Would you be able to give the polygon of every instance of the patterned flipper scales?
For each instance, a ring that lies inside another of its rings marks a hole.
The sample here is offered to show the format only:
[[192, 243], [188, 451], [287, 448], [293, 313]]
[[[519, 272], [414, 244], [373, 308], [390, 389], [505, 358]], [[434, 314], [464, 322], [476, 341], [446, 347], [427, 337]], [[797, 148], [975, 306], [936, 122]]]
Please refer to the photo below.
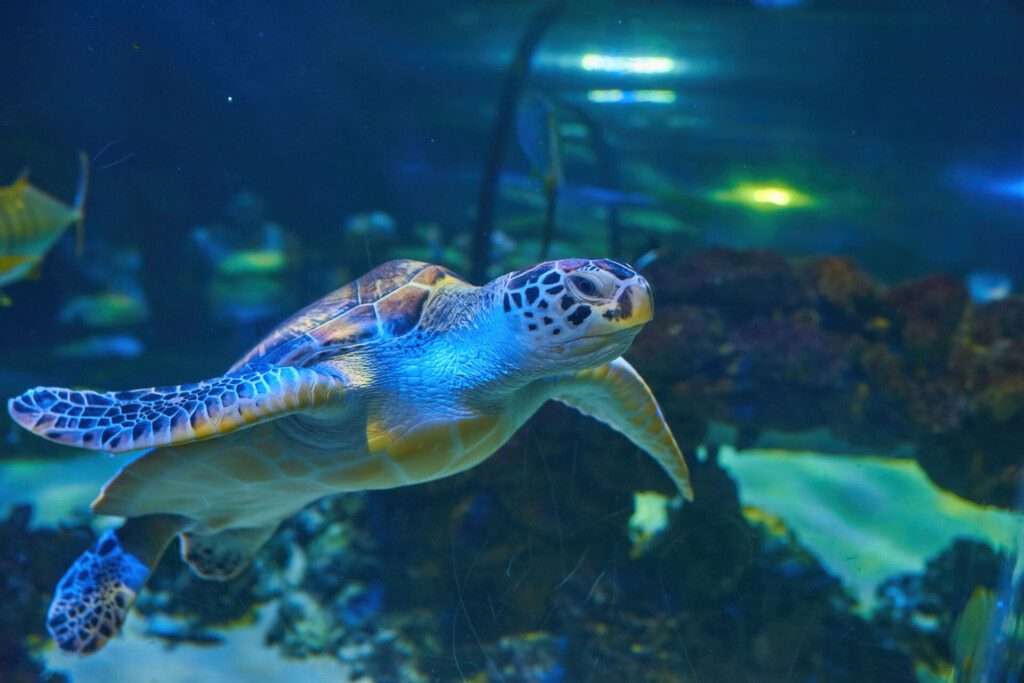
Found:
[[235, 372], [198, 383], [115, 392], [78, 391], [59, 388], [38, 387], [8, 401], [8, 412], [18, 424], [40, 436], [62, 444], [117, 453], [158, 446], [175, 445], [211, 438], [294, 413], [328, 408], [340, 405], [344, 395], [345, 384], [341, 377], [304, 368], [261, 365], [244, 367]]
[[97, 542], [80, 556], [64, 575], [57, 587], [47, 615], [47, 628], [62, 651], [77, 654], [88, 654], [96, 651], [120, 631], [126, 617], [153, 568], [168, 545], [180, 529], [180, 520], [172, 516], [156, 515], [129, 520], [121, 529], [106, 531]]
[[129, 610], [149, 573], [149, 568], [132, 555], [123, 551], [114, 531], [109, 530], [88, 550], [78, 558], [59, 583], [48, 613], [47, 627], [62, 651], [77, 653], [89, 653], [98, 649], [119, 631]]
[[235, 578], [250, 565], [255, 554], [273, 534], [279, 524], [274, 523], [263, 527], [231, 529], [211, 534], [201, 534], [186, 532], [181, 535], [181, 558], [191, 566], [194, 573], [205, 580], [225, 581]]

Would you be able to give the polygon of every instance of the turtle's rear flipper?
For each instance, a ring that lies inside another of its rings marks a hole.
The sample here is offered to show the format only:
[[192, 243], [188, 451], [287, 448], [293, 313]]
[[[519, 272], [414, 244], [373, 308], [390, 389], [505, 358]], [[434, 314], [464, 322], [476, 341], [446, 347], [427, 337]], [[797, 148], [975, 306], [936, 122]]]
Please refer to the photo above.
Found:
[[236, 372], [198, 383], [115, 392], [76, 391], [68, 389], [38, 387], [8, 401], [8, 412], [18, 424], [49, 440], [72, 446], [119, 453], [157, 446], [174, 445], [211, 438], [294, 413], [341, 405], [346, 383], [339, 377], [303, 367], [245, 366]]
[[275, 523], [264, 527], [231, 529], [212, 534], [182, 533], [181, 558], [189, 564], [196, 575], [207, 580], [226, 581], [237, 577], [250, 565], [255, 554], [269, 539], [279, 524]]
[[181, 529], [181, 518], [167, 515], [152, 515], [128, 520], [122, 528], [105, 532], [94, 545], [83, 553], [66, 572], [57, 587], [47, 615], [47, 628], [61, 649], [68, 653], [87, 654], [100, 650], [109, 639], [118, 633], [140, 590], [169, 543]]

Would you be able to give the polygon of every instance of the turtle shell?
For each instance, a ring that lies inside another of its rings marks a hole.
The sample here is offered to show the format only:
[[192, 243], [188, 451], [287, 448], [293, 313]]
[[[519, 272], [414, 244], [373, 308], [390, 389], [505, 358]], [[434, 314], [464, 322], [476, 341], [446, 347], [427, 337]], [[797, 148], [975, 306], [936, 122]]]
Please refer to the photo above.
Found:
[[468, 284], [447, 268], [412, 260], [395, 260], [381, 264], [358, 279], [332, 292], [290, 317], [247, 353], [231, 369], [235, 370], [249, 363], [259, 362], [280, 365], [305, 364], [325, 350], [333, 354], [343, 353], [347, 348], [368, 343], [378, 339], [398, 337], [411, 331], [419, 322], [426, 303], [437, 287], [449, 284]]

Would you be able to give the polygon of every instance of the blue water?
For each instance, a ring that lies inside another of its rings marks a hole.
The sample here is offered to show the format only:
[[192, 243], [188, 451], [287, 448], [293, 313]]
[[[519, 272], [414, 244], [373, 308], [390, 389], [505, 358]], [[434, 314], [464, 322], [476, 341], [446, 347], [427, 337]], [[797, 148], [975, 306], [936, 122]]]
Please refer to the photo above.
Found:
[[[392, 258], [439, 262], [479, 284], [548, 258], [605, 257], [638, 265], [654, 290], [655, 316], [626, 355], [650, 384], [689, 463], [697, 502], [684, 504], [651, 458], [604, 426], [563, 406], [548, 405], [478, 469], [421, 486], [327, 498], [287, 520], [242, 576], [223, 585], [199, 580], [171, 547], [130, 616], [123, 636], [87, 659], [59, 654], [45, 628], [46, 609], [60, 575], [114, 520], [90, 516], [87, 505], [123, 461], [48, 443], [0, 417], [0, 597], [0, 680], [152, 681], [247, 680], [458, 681], [906, 681], [1019, 680], [1018, 633], [987, 624], [993, 644], [968, 672], [951, 638], [982, 647], [984, 627], [969, 631], [958, 618], [979, 586], [1019, 612], [1019, 462], [1024, 453], [1024, 136], [1024, 10], [1019, 2], [792, 0], [519, 3], [439, 2], [11, 2], [0, 13], [0, 184], [12, 183], [26, 167], [33, 185], [70, 205], [78, 182], [77, 152], [91, 157], [82, 255], [69, 228], [30, 275], [0, 291], [0, 396], [6, 399], [38, 385], [116, 389], [180, 384], [218, 376], [291, 313]], [[0, 267], [16, 238], [0, 219]], [[533, 20], [535, 49], [522, 53]]]

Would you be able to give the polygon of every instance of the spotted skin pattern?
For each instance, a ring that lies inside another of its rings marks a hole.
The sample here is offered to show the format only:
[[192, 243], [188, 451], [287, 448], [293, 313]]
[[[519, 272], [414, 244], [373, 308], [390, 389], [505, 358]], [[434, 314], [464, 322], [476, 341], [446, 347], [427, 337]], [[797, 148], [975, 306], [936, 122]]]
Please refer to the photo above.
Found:
[[61, 649], [65, 651], [86, 654], [97, 650], [119, 631], [150, 571], [142, 561], [124, 550], [114, 530], [107, 530], [94, 545], [77, 559], [58, 584], [54, 598], [48, 610], [47, 627]]
[[[522, 315], [527, 332], [545, 340], [558, 341], [596, 315], [608, 321], [629, 320], [633, 315], [633, 297], [642, 289], [649, 297], [649, 286], [642, 278], [623, 264], [609, 260], [568, 259], [543, 263], [509, 274], [502, 302], [503, 309], [506, 313]], [[606, 273], [612, 280], [606, 283], [606, 290], [580, 291], [587, 287], [595, 287], [593, 274]], [[608, 301], [598, 305], [588, 295], [604, 294]]]
[[340, 378], [307, 369], [264, 365], [244, 367], [241, 371], [198, 383], [118, 392], [75, 391], [66, 389], [39, 387], [9, 400], [9, 412], [21, 426], [50, 440], [67, 445], [118, 453], [146, 448], [201, 440], [230, 433], [245, 425], [251, 425], [321, 405], [344, 388]]
[[261, 528], [243, 529], [231, 529], [215, 534], [204, 535], [191, 532], [181, 533], [181, 556], [198, 576], [207, 580], [226, 581], [237, 577], [248, 567], [255, 553], [273, 534], [278, 525], [272, 524]]
[[226, 375], [195, 384], [120, 392], [36, 388], [8, 402], [9, 412], [19, 424], [50, 440], [81, 447], [119, 452], [156, 447], [127, 463], [105, 486], [93, 504], [94, 513], [126, 517], [125, 525], [109, 538], [122, 541], [113, 550], [101, 544], [85, 552], [62, 582], [51, 608], [50, 629], [62, 649], [74, 652], [95, 651], [119, 628], [145, 578], [172, 539], [180, 536], [182, 555], [196, 574], [219, 581], [237, 576], [280, 523], [322, 496], [347, 491], [394, 488], [451, 476], [481, 463], [498, 449], [549, 399], [559, 400], [614, 427], [660, 462], [686, 498], [691, 496], [686, 465], [651, 392], [621, 355], [653, 313], [651, 292], [646, 280], [623, 264], [606, 260], [567, 259], [539, 264], [475, 288], [442, 267], [411, 261], [391, 261], [297, 313], [242, 357]]

